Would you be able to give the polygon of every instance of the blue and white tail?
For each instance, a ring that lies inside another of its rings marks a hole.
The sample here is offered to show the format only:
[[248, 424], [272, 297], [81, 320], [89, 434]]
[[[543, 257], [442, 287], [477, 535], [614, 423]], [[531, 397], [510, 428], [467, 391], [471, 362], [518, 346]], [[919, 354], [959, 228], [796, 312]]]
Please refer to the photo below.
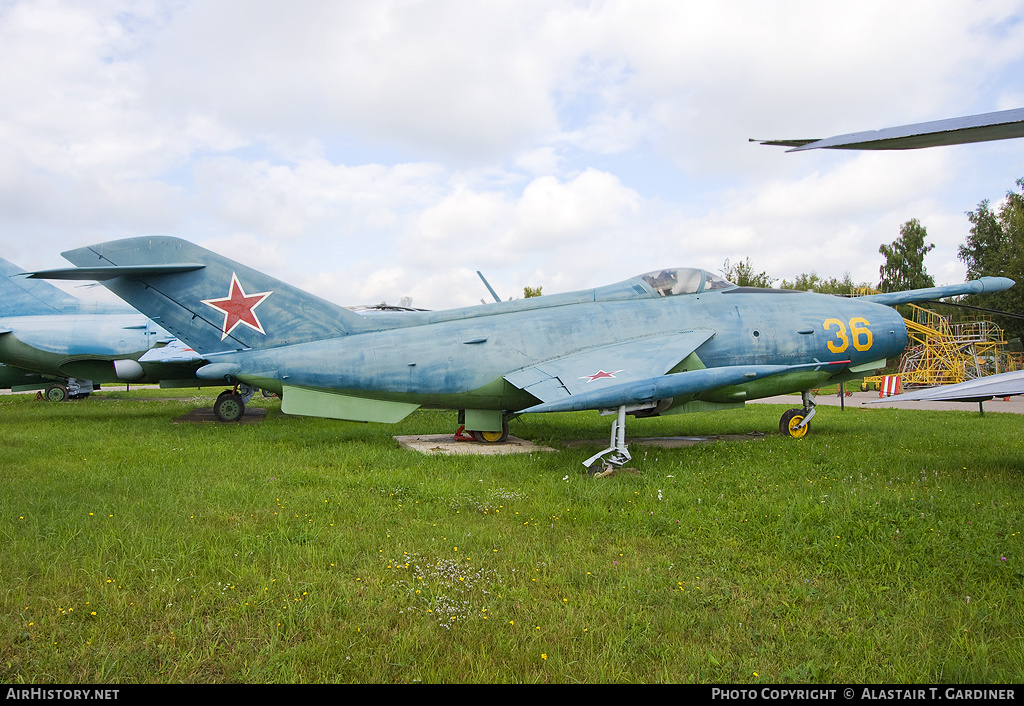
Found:
[[23, 269], [0, 257], [0, 317], [59, 314], [77, 307], [78, 299], [46, 282], [29, 280], [18, 275], [24, 273]]
[[76, 268], [35, 273], [37, 277], [97, 280], [131, 305], [203, 354], [245, 349], [268, 348], [345, 335], [365, 328], [363, 317], [251, 268], [181, 239], [162, 236], [153, 236], [112, 241], [62, 253]]

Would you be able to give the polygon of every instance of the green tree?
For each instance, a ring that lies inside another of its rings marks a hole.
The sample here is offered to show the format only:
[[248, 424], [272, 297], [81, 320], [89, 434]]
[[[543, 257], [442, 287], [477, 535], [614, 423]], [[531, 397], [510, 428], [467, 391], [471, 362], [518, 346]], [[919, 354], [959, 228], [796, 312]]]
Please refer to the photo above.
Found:
[[[984, 276], [1002, 276], [1014, 279], [1018, 284], [1006, 291], [968, 296], [963, 303], [1018, 314], [1024, 314], [1024, 194], [1010, 190], [994, 211], [987, 199], [980, 202], [976, 210], [966, 213], [972, 225], [965, 243], [958, 249], [958, 258], [967, 265], [968, 280]], [[1024, 322], [1019, 319], [997, 317], [997, 321], [1009, 337], [1022, 337], [1024, 333]], [[1024, 178], [1016, 180], [1016, 186], [1024, 192]]]
[[790, 289], [804, 291], [812, 291], [820, 293], [849, 296], [854, 290], [872, 288], [869, 283], [855, 283], [852, 279], [850, 272], [846, 272], [841, 279], [833, 277], [826, 279], [821, 277], [814, 271], [808, 274], [804, 273], [797, 276], [793, 282], [782, 280], [780, 287], [784, 289]]
[[894, 242], [888, 245], [881, 245], [879, 251], [887, 260], [880, 268], [880, 280], [879, 289], [884, 292], [900, 291], [930, 287], [934, 286], [934, 279], [926, 272], [923, 261], [925, 255], [934, 248], [934, 244], [925, 244], [928, 230], [916, 219], [912, 219], [900, 227], [900, 237]]
[[1005, 248], [1007, 238], [996, 214], [992, 211], [988, 199], [981, 201], [976, 210], [967, 212], [968, 218], [972, 225], [966, 242], [958, 247], [958, 257], [967, 267], [967, 279], [969, 280], [988, 275], [1002, 274], [1003, 266], [1001, 251]]
[[528, 286], [524, 286], [524, 298], [529, 298], [538, 297], [542, 295], [542, 286], [534, 287]]
[[748, 256], [744, 261], [738, 263], [734, 266], [730, 265], [729, 259], [726, 259], [723, 265], [723, 273], [726, 279], [740, 286], [768, 288], [771, 287], [772, 278], [768, 276], [766, 272], [757, 273], [756, 274]]

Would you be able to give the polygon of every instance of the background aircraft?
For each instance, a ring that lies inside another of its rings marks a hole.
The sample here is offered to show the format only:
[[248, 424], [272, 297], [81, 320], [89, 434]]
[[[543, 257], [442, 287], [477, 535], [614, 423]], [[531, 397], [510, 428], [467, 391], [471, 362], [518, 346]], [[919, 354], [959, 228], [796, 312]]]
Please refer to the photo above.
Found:
[[[199, 378], [245, 384], [281, 394], [282, 412], [357, 421], [398, 422], [420, 406], [460, 410], [460, 421], [481, 441], [504, 441], [510, 417], [526, 412], [600, 410], [617, 414], [609, 447], [585, 462], [588, 467], [601, 458], [614, 467], [630, 459], [624, 437], [625, 415], [650, 416], [742, 406], [746, 400], [800, 390], [805, 406], [785, 412], [779, 429], [793, 436], [803, 436], [814, 413], [812, 387], [863, 377], [903, 351], [907, 337], [902, 317], [888, 306], [950, 295], [1002, 290], [1014, 284], [1005, 278], [989, 278], [965, 284], [848, 299], [806, 292], [739, 287], [698, 268], [665, 269], [593, 289], [449, 310], [361, 316], [181, 239], [156, 236], [113, 241], [63, 253], [77, 268], [32, 273], [31, 277], [97, 280], [134, 307], [156, 319], [210, 362], [197, 371]], [[226, 391], [214, 406], [220, 418], [236, 418], [242, 414], [243, 400]]]
[[174, 340], [172, 336], [143, 315], [122, 304], [114, 305], [84, 302], [46, 282], [12, 276], [24, 271], [6, 260], [0, 260], [0, 387], [21, 390], [44, 389], [47, 399], [59, 401], [93, 392], [97, 383], [147, 383], [180, 381], [192, 387], [203, 383], [195, 378], [195, 370], [204, 363], [196, 353], [183, 351], [180, 345], [165, 346]]
[[872, 403], [881, 403], [897, 401], [949, 401], [982, 403], [987, 400], [1024, 394], [1024, 371], [1012, 371], [966, 381], [961, 383], [918, 390], [898, 395], [873, 400]]
[[44, 376], [22, 368], [0, 364], [0, 389], [11, 389], [17, 391], [23, 391], [43, 389], [52, 384], [56, 384], [53, 378]]
[[[881, 130], [852, 133], [819, 140], [790, 140], [756, 141], [762, 144], [789, 146], [794, 147], [789, 152], [821, 148], [840, 149], [910, 149], [1024, 137], [1024, 108], [1009, 110], [895, 127]], [[984, 401], [988, 399], [1024, 394], [1024, 371], [999, 374], [957, 384], [921, 390], [880, 400]]]
[[920, 148], [1024, 137], [1024, 108], [1009, 110], [894, 127], [846, 134], [823, 139], [750, 140], [761, 144], [793, 147], [788, 152], [827, 148], [832, 149], [893, 150]]

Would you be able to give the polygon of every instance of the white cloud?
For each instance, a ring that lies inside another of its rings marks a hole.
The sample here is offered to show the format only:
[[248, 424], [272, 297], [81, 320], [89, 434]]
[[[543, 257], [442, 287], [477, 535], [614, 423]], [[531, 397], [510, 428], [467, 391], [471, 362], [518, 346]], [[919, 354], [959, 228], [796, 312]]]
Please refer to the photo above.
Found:
[[0, 4], [0, 245], [52, 264], [60, 249], [152, 231], [178, 235], [275, 268], [278, 275], [349, 305], [414, 294], [422, 307], [475, 302], [487, 296], [474, 271], [481, 269], [511, 297], [528, 284], [552, 291], [603, 284], [657, 267], [693, 264], [711, 268], [746, 257], [777, 278], [817, 270], [821, 275], [876, 279], [879, 244], [895, 239], [900, 223], [918, 216], [937, 243], [926, 263], [938, 279], [959, 277], [955, 244], [967, 233], [963, 213], [983, 198], [998, 200], [1020, 175], [1024, 143], [878, 155], [800, 153], [748, 144], [747, 137], [812, 137], [1019, 106], [1024, 90], [1024, 2], [1005, 0], [970, 4], [952, 0], [834, 6], [808, 2], [588, 2], [438, 0], [308, 1], [286, 5], [264, 0], [106, 0], [90, 3], [41, 0]]
[[216, 219], [272, 239], [297, 240], [323, 238], [358, 239], [395, 228], [404, 212], [430, 204], [436, 196], [443, 173], [435, 164], [403, 164], [392, 167], [371, 164], [351, 167], [333, 164], [321, 158], [306, 160], [293, 165], [240, 159], [235, 157], [217, 157], [198, 163], [196, 167], [197, 199]]
[[540, 177], [530, 182], [519, 196], [505, 192], [476, 192], [460, 187], [435, 205], [424, 210], [415, 227], [402, 241], [408, 260], [440, 264], [447, 260], [468, 261], [488, 266], [539, 260], [547, 262], [568, 261], [568, 251], [585, 251], [617, 231], [626, 220], [632, 218], [639, 208], [640, 196], [625, 187], [612, 175], [594, 170], [588, 170], [567, 181], [551, 176]]
[[311, 2], [289, 5], [249, 1], [192, 4], [175, 16], [169, 30], [156, 42], [152, 63], [152, 99], [176, 111], [180, 105], [202, 106], [233, 126], [257, 132], [286, 132], [313, 127], [316, 131], [348, 130], [368, 138], [470, 163], [497, 158], [535, 133], [556, 130], [556, 119], [548, 93], [552, 68], [559, 65], [547, 47], [539, 46], [532, 27], [545, 15], [539, 3], [411, 2], [348, 3]]

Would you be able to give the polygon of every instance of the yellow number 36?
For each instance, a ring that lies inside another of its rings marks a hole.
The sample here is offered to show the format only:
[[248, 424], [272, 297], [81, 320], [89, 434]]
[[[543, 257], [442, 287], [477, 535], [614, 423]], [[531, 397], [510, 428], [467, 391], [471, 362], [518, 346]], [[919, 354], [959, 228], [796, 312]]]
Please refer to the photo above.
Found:
[[854, 348], [858, 351], [866, 351], [870, 349], [873, 343], [873, 336], [867, 320], [861, 317], [856, 317], [849, 320], [849, 334], [846, 326], [841, 320], [834, 318], [826, 319], [823, 323], [826, 333], [835, 327], [834, 338], [827, 341], [828, 349], [834, 353], [841, 353], [847, 350], [850, 344], [850, 334], [852, 334]]

